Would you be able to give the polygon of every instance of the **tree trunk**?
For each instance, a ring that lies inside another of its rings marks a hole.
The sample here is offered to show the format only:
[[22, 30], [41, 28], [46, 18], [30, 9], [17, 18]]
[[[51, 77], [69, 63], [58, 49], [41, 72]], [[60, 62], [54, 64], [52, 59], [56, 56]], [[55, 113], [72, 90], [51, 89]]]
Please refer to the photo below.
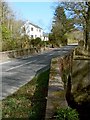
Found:
[[90, 50], [89, 46], [90, 47], [89, 43], [90, 45], [90, 34], [89, 36], [90, 32], [90, 2], [88, 2], [87, 5], [88, 5], [88, 9], [86, 15], [86, 24], [85, 37], [85, 49], [87, 49], [87, 46]]
[[90, 2], [88, 2], [88, 7], [89, 5], [88, 10], [88, 51], [90, 55]]
[[86, 25], [85, 34], [85, 50], [87, 50], [88, 40], [88, 34], [87, 25], [88, 25], [86, 21]]

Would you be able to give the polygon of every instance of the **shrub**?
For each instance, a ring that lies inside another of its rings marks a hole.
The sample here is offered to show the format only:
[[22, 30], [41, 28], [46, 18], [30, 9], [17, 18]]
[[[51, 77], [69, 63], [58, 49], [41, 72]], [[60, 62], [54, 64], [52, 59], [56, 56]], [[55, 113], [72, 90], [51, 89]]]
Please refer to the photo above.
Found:
[[79, 120], [78, 116], [78, 112], [76, 110], [69, 107], [67, 108], [61, 108], [57, 110], [57, 113], [56, 120]]

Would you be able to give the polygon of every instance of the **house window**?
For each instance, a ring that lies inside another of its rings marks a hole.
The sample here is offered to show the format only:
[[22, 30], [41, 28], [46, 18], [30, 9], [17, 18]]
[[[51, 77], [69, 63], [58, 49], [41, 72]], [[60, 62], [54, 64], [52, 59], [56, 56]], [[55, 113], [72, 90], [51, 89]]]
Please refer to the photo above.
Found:
[[31, 31], [33, 31], [33, 28], [31, 28]]
[[39, 31], [40, 32], [41, 32], [40, 28]]
[[33, 35], [31, 35], [31, 38], [33, 38]]

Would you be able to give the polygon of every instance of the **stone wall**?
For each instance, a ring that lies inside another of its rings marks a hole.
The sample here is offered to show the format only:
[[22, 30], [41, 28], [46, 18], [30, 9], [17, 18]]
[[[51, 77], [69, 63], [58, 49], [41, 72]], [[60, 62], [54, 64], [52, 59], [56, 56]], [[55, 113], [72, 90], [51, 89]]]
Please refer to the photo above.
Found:
[[66, 88], [68, 76], [71, 75], [72, 75], [72, 71], [73, 59], [73, 52], [69, 54], [62, 57], [58, 58], [58, 64], [61, 78], [64, 84], [64, 90]]
[[70, 53], [61, 57], [53, 58], [51, 62], [50, 74], [49, 77], [49, 81], [48, 85], [49, 83], [48, 91], [47, 102], [46, 111], [46, 115], [45, 120], [54, 119], [55, 119], [55, 114], [57, 109], [59, 108], [63, 108], [68, 106], [67, 103], [65, 96], [66, 88], [67, 81], [69, 74], [72, 74], [72, 70], [73, 58], [73, 52]]
[[0, 52], [0, 62], [3, 61], [4, 61], [14, 58], [18, 58], [23, 56], [27, 56], [39, 53], [44, 51], [44, 49], [42, 48], [39, 50], [35, 49], [37, 48], [32, 48], [30, 49], [22, 49], [14, 50], [10, 51]]

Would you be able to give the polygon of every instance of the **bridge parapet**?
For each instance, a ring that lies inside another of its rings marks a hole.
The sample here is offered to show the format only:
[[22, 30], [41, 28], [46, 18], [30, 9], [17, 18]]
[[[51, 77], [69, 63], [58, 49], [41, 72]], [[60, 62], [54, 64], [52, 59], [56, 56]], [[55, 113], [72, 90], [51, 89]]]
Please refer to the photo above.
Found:
[[[66, 87], [68, 79], [69, 74], [71, 77], [72, 75], [72, 73], [73, 59], [75, 51], [74, 50], [76, 49], [74, 49], [68, 52], [66, 53], [68, 54], [63, 54], [63, 56], [59, 56], [55, 58], [54, 57], [51, 61], [51, 66], [50, 73], [49, 82], [48, 93], [47, 100], [46, 113], [45, 120], [46, 120], [50, 119], [54, 117], [53, 115], [56, 111], [57, 108], [60, 107], [62, 108], [68, 106], [67, 103], [65, 96]], [[69, 51], [66, 49], [64, 49], [64, 51]]]

